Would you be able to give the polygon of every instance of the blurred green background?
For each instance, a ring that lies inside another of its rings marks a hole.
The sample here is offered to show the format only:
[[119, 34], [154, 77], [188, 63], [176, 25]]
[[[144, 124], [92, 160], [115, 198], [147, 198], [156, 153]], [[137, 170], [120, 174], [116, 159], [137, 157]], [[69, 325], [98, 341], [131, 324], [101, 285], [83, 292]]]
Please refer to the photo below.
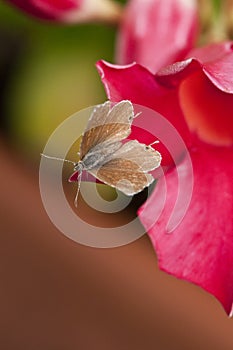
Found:
[[103, 102], [107, 98], [94, 63], [101, 58], [112, 62], [114, 55], [114, 47], [116, 27], [102, 24], [80, 24], [69, 26], [65, 26], [61, 24], [40, 21], [30, 17], [5, 4], [0, 3], [0, 38], [1, 42], [0, 55], [0, 83], [1, 95], [0, 99], [1, 117], [0, 123], [3, 132], [14, 146], [26, 156], [32, 159], [40, 153], [48, 138], [55, 128], [67, 117], [81, 109]]

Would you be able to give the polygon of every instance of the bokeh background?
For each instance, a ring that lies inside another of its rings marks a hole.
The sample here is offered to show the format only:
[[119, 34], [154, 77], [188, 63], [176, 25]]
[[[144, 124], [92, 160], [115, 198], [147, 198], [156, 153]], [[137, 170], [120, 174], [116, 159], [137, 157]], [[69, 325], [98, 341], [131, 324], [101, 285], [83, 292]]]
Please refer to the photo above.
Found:
[[72, 25], [66, 26], [61, 24], [40, 21], [25, 15], [10, 7], [1, 3], [0, 8], [0, 25], [1, 49], [0, 53], [1, 75], [1, 123], [11, 139], [25, 155], [34, 156], [39, 152], [54, 129], [67, 117], [83, 108], [103, 102], [106, 98], [101, 82], [95, 67], [95, 62], [99, 59], [113, 60], [114, 50], [114, 41], [116, 30], [114, 26], [95, 24]]
[[[233, 324], [215, 299], [197, 287], [169, 276], [158, 270], [156, 256], [146, 235], [137, 241], [126, 246], [112, 249], [96, 249], [82, 246], [68, 239], [56, 230], [45, 213], [40, 198], [38, 184], [38, 171], [40, 154], [49, 135], [64, 119], [81, 109], [102, 102], [106, 99], [103, 87], [95, 67], [95, 62], [101, 58], [113, 62], [116, 27], [98, 24], [67, 26], [42, 22], [29, 17], [2, 3], [0, 9], [0, 169], [0, 348], [4, 350], [40, 350], [78, 350], [100, 349], [117, 350], [154, 349], [158, 350], [183, 349], [233, 349]], [[104, 216], [96, 219], [109, 226], [119, 224], [119, 217]], [[92, 215], [84, 206], [82, 212]]]

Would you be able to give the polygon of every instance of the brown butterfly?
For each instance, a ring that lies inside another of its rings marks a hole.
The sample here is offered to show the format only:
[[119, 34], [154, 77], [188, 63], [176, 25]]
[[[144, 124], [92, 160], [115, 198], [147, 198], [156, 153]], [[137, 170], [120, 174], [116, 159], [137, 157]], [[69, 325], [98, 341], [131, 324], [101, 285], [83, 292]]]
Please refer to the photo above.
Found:
[[81, 182], [82, 170], [86, 171], [102, 182], [113, 187], [130, 196], [142, 191], [145, 187], [149, 186], [154, 180], [153, 176], [148, 172], [160, 166], [161, 160], [161, 156], [159, 152], [154, 150], [151, 146], [140, 143], [136, 140], [129, 141], [123, 144], [121, 141], [127, 138], [131, 132], [131, 125], [135, 117], [132, 103], [127, 100], [123, 100], [112, 107], [110, 101], [97, 106], [94, 110], [89, 120], [86, 128], [83, 134], [79, 153], [80, 159], [74, 166], [75, 173], [71, 175], [69, 182], [76, 180], [78, 183], [78, 187], [75, 202], [76, 207]]
[[82, 172], [86, 171], [102, 182], [119, 190], [129, 196], [133, 195], [141, 191], [155, 180], [149, 172], [160, 166], [161, 160], [161, 154], [150, 146], [140, 143], [136, 140], [132, 140], [125, 143], [120, 142], [130, 136], [132, 122], [135, 117], [132, 103], [128, 100], [124, 100], [111, 107], [111, 102], [109, 101], [99, 105], [94, 109], [90, 117], [86, 128], [82, 136], [79, 154], [80, 160], [76, 163], [71, 161], [49, 156], [42, 154], [46, 158], [65, 161], [74, 164], [74, 172], [69, 179], [70, 182], [77, 181], [78, 183], [77, 193], [75, 199], [75, 206], [77, 207], [78, 196], [81, 182]]

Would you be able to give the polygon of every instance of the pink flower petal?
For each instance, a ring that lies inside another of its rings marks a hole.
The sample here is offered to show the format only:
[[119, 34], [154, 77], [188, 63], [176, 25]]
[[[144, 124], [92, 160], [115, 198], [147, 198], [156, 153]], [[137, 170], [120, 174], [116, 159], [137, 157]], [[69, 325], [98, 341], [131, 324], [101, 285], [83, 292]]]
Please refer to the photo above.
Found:
[[157, 73], [156, 80], [165, 86], [175, 86], [192, 73], [196, 71], [202, 71], [215, 86], [220, 90], [227, 93], [233, 93], [233, 42], [224, 42], [223, 43], [210, 45], [200, 48], [194, 50], [189, 53], [189, 57], [186, 61], [177, 62], [169, 66], [163, 68]]
[[197, 16], [197, 10], [196, 1], [192, 0], [187, 1], [181, 0], [149, 0], [145, 1], [139, 0], [131, 0], [126, 7], [123, 21], [118, 36], [117, 49], [116, 51], [117, 55], [116, 59], [118, 63], [123, 64], [131, 63], [134, 61], [148, 68], [151, 72], [155, 72], [162, 67], [184, 58], [190, 49], [192, 48], [196, 38], [198, 25]]
[[[154, 75], [145, 68], [140, 65], [135, 63], [127, 66], [121, 66], [113, 65], [103, 61], [99, 61], [97, 64], [97, 68], [101, 76], [108, 98], [112, 101], [116, 102], [127, 99], [136, 104], [146, 106], [158, 112], [173, 124], [188, 145], [190, 138], [190, 134], [178, 103], [178, 93], [176, 89], [168, 89], [159, 85], [156, 81]], [[163, 155], [162, 166], [168, 166], [174, 163], [164, 145], [159, 144], [155, 146]], [[179, 147], [174, 143], [175, 152], [179, 157], [181, 151]], [[138, 139], [139, 133], [134, 134], [134, 131], [130, 137]], [[142, 141], [140, 142], [147, 143]]]
[[190, 205], [182, 221], [171, 234], [166, 234], [166, 228], [181, 185], [188, 187], [190, 179], [188, 175], [189, 168], [185, 168], [185, 163], [178, 166], [183, 167], [183, 182], [178, 184], [175, 170], [166, 174], [167, 196], [162, 213], [157, 222], [153, 222], [160, 201], [164, 201], [160, 189], [163, 183], [159, 180], [156, 190], [149, 199], [139, 211], [139, 217], [147, 230], [157, 253], [160, 268], [165, 271], [179, 278], [195, 283], [214, 295], [222, 304], [228, 314], [231, 310], [233, 295], [233, 222], [232, 218], [233, 208], [233, 148], [212, 147], [200, 142], [190, 153], [193, 162], [194, 186]]
[[161, 69], [156, 76], [156, 80], [165, 87], [179, 87], [179, 96], [180, 104], [186, 120], [191, 131], [196, 133], [200, 138], [206, 142], [222, 146], [228, 146], [232, 144], [233, 138], [233, 120], [232, 116], [233, 104], [233, 45], [229, 42], [210, 45], [202, 48], [196, 49], [191, 52], [192, 58], [182, 61]]

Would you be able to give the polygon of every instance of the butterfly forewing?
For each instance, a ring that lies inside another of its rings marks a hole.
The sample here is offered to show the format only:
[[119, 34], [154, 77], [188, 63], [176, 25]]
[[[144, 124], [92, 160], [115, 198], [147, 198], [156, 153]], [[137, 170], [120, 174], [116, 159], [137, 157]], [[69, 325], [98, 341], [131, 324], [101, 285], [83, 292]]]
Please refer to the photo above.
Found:
[[80, 160], [88, 153], [90, 149], [103, 142], [107, 142], [111, 143], [123, 140], [130, 134], [131, 130], [131, 126], [134, 114], [132, 105], [130, 101], [122, 101], [117, 104], [110, 110], [110, 103], [109, 101], [101, 105], [97, 106], [93, 112], [83, 136], [80, 148]]
[[131, 102], [127, 100], [124, 100], [120, 102], [114, 105], [114, 106], [111, 110], [107, 118], [106, 122], [111, 123], [126, 123], [126, 124], [130, 123], [130, 125], [131, 125], [134, 115], [134, 113], [133, 106]]

